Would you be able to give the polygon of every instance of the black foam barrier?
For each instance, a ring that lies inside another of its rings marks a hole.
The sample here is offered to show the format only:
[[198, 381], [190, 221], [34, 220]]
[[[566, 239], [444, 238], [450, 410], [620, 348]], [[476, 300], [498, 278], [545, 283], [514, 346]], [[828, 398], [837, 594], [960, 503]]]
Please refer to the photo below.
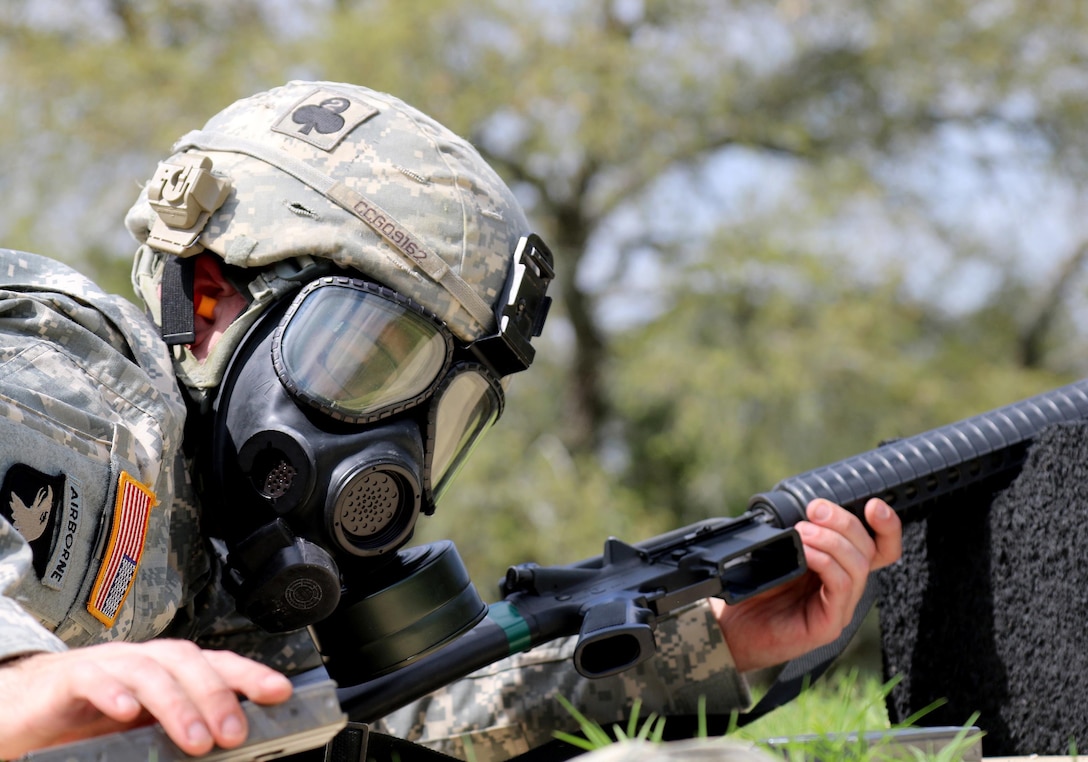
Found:
[[978, 711], [985, 756], [1064, 755], [1088, 745], [1088, 422], [1051, 425], [1038, 435], [1016, 480], [996, 495], [976, 489], [938, 501], [923, 518], [905, 524], [903, 559], [879, 574], [882, 592], [879, 604], [885, 677], [902, 676], [887, 700], [890, 719], [896, 723], [939, 699], [947, 702], [923, 718], [923, 725], [961, 725]]

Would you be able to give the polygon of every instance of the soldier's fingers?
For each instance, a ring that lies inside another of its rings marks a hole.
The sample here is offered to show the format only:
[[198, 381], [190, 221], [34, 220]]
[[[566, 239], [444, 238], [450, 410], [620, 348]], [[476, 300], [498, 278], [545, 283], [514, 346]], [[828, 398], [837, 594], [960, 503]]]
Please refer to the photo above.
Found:
[[840, 535], [844, 538], [869, 560], [876, 554], [875, 542], [859, 519], [846, 509], [825, 499], [816, 499], [807, 504], [806, 513], [809, 521], [834, 532]]
[[74, 701], [83, 700], [111, 721], [126, 724], [134, 721], [140, 715], [142, 708], [134, 693], [125, 683], [97, 665], [84, 662], [79, 662], [63, 672], [66, 684], [60, 689]]
[[866, 520], [875, 533], [874, 540], [876, 551], [871, 563], [871, 567], [874, 571], [897, 561], [902, 556], [902, 526], [901, 519], [885, 501], [875, 498], [868, 501], [865, 507]]
[[205, 660], [198, 646], [184, 641], [156, 641], [133, 647], [120, 644], [105, 653], [106, 658], [98, 662], [117, 679], [121, 680], [143, 708], [160, 723], [169, 737], [187, 754], [200, 755], [210, 751], [216, 743], [227, 748], [238, 745], [245, 739], [244, 719], [236, 697]]
[[204, 651], [205, 657], [232, 689], [257, 703], [266, 704], [279, 703], [288, 699], [293, 689], [291, 682], [282, 674], [262, 664], [228, 651]]
[[215, 740], [201, 710], [166, 666], [156, 660], [139, 658], [131, 663], [134, 693], [147, 712], [159, 722], [166, 733], [182, 750], [191, 755], [204, 754], [213, 748]]
[[868, 559], [851, 543], [839, 533], [811, 522], [801, 522], [796, 526], [804, 541], [806, 563], [811, 571], [820, 578], [820, 590], [808, 604], [816, 606], [822, 611], [825, 618], [840, 630], [848, 622], [862, 594], [868, 573]]

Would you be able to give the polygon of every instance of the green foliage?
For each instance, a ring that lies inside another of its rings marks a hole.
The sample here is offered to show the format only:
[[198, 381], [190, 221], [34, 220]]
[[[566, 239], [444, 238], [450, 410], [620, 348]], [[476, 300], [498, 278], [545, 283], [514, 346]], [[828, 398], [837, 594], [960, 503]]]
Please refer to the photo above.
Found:
[[588, 719], [564, 697], [556, 696], [559, 702], [578, 723], [583, 735], [579, 736], [564, 732], [556, 732], [555, 737], [577, 747], [589, 751], [606, 746], [617, 741], [634, 740], [657, 742], [662, 740], [666, 719], [651, 713], [644, 718], [640, 717], [641, 703], [636, 700], [632, 708], [632, 712], [625, 727], [616, 724], [610, 733], [597, 723]]
[[[792, 762], [827, 759], [869, 761], [903, 758], [903, 749], [897, 748], [894, 732], [917, 727], [925, 716], [944, 702], [935, 702], [898, 724], [889, 724], [885, 712], [885, 699], [897, 682], [898, 678], [882, 683], [871, 675], [863, 675], [854, 669], [832, 675], [806, 690], [793, 702], [735, 732], [734, 736], [758, 742], [782, 754]], [[968, 734], [978, 717], [977, 713], [969, 719], [950, 742], [932, 753], [920, 748], [909, 748], [909, 754], [919, 762], [958, 762], [979, 740], [977, 734]]]
[[[919, 762], [960, 762], [978, 741], [978, 735], [968, 735], [978, 715], [971, 717], [950, 742], [933, 752], [920, 748], [897, 748], [894, 732], [912, 728], [940, 703], [925, 708], [903, 722], [891, 726], [888, 722], [883, 702], [898, 680], [882, 683], [872, 676], [861, 676], [855, 669], [834, 674], [813, 686], [807, 687], [796, 700], [742, 728], [731, 727], [726, 738], [763, 747], [793, 762], [806, 762], [810, 760], [847, 760], [862, 762], [904, 758], [904, 752]], [[608, 729], [588, 719], [563, 697], [556, 698], [578, 723], [581, 734], [556, 733], [556, 738], [588, 751], [631, 739], [660, 743], [667, 720], [652, 713], [644, 718], [640, 716], [640, 705], [637, 701], [625, 725], [617, 724]], [[700, 701], [700, 728], [696, 737], [711, 740], [706, 731], [704, 702]]]
[[888, 722], [884, 700], [898, 682], [898, 677], [885, 682], [874, 675], [853, 669], [831, 671], [821, 680], [805, 688], [795, 700], [734, 732], [738, 738], [753, 740], [787, 738], [800, 735], [838, 736], [853, 733], [912, 727], [926, 714], [936, 708], [936, 704], [894, 726]]
[[[745, 508], [748, 495], [767, 489], [786, 476], [872, 448], [885, 439], [910, 435], [1014, 400], [1067, 381], [1063, 374], [1024, 370], [1008, 364], [1009, 336], [1003, 351], [994, 327], [943, 315], [939, 308], [909, 297], [894, 278], [869, 284], [851, 273], [848, 264], [831, 256], [772, 249], [756, 251], [730, 235], [718, 238], [713, 255], [689, 268], [675, 270], [673, 277], [691, 284], [684, 295], [649, 323], [618, 338], [610, 381], [618, 414], [628, 428], [624, 439], [631, 447], [623, 482], [659, 508], [668, 508], [683, 522]], [[989, 345], [976, 339], [988, 327]]]

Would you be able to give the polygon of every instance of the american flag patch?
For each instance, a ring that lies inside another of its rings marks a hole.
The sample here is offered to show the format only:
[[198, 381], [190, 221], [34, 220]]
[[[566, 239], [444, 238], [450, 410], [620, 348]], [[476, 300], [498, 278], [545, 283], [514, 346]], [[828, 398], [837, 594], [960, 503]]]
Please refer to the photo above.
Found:
[[132, 478], [127, 472], [122, 472], [119, 480], [111, 532], [101, 565], [87, 605], [88, 611], [97, 619], [109, 627], [114, 625], [121, 607], [131, 588], [143, 552], [150, 511], [157, 501], [152, 491]]

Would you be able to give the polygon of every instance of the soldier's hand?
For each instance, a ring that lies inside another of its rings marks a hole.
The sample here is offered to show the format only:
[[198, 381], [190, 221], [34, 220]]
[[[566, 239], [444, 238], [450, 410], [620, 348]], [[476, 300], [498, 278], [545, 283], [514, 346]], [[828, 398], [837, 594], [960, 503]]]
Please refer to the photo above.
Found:
[[248, 731], [237, 693], [258, 703], [273, 704], [288, 699], [292, 691], [291, 682], [275, 670], [230, 652], [203, 650], [188, 641], [158, 640], [145, 643], [110, 643], [58, 653], [37, 653], [0, 666], [0, 696], [4, 697], [4, 711], [0, 713], [0, 759], [12, 759], [32, 750], [159, 721], [171, 739], [185, 752], [195, 756], [209, 751], [216, 745], [229, 749], [242, 744]]
[[861, 598], [870, 572], [892, 563], [901, 556], [902, 528], [899, 518], [883, 500], [871, 499], [865, 507], [865, 517], [876, 536], [870, 536], [861, 521], [845, 509], [826, 500], [817, 499], [807, 506], [808, 520], [795, 525], [802, 539], [808, 572], [793, 582], [730, 607], [716, 598], [711, 602], [738, 669], [744, 671], [777, 665], [834, 641], [849, 623]]

